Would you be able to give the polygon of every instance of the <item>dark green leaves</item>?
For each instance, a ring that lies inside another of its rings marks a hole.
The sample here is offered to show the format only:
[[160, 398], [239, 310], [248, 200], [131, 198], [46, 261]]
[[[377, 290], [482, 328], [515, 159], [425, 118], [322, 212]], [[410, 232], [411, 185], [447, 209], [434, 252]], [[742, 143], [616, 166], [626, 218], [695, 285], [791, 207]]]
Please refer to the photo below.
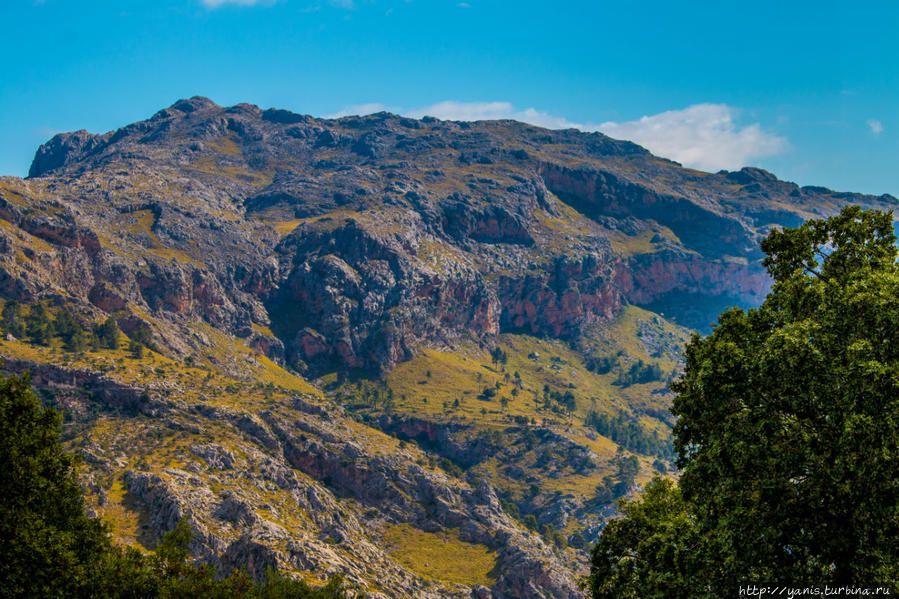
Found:
[[[723, 312], [711, 336], [693, 338], [687, 347], [685, 374], [674, 384], [675, 448], [679, 455], [681, 504], [675, 506], [672, 493], [652, 486], [642, 504], [630, 504], [623, 519], [610, 525], [600, 544], [606, 553], [594, 554], [593, 589], [602, 589], [609, 575], [637, 594], [595, 594], [602, 597], [656, 596], [650, 582], [671, 578], [710, 588], [713, 595], [730, 596], [741, 582], [768, 581], [797, 586], [813, 583], [896, 585], [899, 579], [899, 345], [899, 279], [891, 215], [852, 207], [829, 219], [808, 222], [797, 229], [773, 232], [762, 244], [767, 268], [776, 281], [772, 292], [758, 310]], [[685, 537], [697, 541], [697, 552], [690, 560], [675, 560], [658, 546], [647, 549], [650, 538], [665, 538], [681, 547]], [[679, 529], [669, 523], [685, 513]]]

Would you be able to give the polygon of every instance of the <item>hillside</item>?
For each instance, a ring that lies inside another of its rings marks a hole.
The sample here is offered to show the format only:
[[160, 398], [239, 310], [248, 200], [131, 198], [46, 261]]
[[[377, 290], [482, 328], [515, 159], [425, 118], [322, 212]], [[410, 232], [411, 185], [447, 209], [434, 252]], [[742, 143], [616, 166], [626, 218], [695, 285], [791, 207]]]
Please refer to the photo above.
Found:
[[66, 446], [83, 457], [82, 477], [94, 511], [109, 521], [117, 541], [148, 547], [186, 514], [196, 532], [192, 553], [223, 570], [243, 566], [258, 574], [271, 564], [314, 579], [338, 571], [363, 589], [391, 597], [580, 597], [588, 547], [614, 512], [614, 499], [671, 467], [668, 383], [681, 368], [681, 347], [693, 330], [707, 331], [723, 307], [758, 305], [769, 288], [757, 242], [772, 228], [832, 214], [847, 203], [894, 210], [898, 200], [794, 185], [758, 169], [705, 174], [654, 156], [641, 147], [594, 133], [547, 130], [513, 121], [456, 122], [382, 114], [328, 120], [242, 104], [226, 108], [197, 97], [178, 102], [147, 120], [98, 136], [83, 131], [58, 135], [39, 148], [27, 179], [0, 177], [0, 288], [5, 336], [0, 345], [6, 371], [28, 370], [45, 400], [66, 410]]

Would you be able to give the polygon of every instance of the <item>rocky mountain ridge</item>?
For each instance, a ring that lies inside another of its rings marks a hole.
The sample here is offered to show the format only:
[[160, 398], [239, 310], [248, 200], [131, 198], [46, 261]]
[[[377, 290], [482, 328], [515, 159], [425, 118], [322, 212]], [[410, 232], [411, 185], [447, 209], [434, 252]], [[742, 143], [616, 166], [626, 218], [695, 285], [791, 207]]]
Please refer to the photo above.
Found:
[[[386, 114], [327, 120], [244, 104], [225, 108], [199, 97], [180, 101], [141, 122], [98, 136], [83, 131], [58, 135], [39, 148], [27, 179], [0, 177], [0, 298], [72, 313], [86, 327], [111, 317], [132, 342], [147, 345], [146, 355], [119, 346], [71, 353], [55, 341], [8, 338], [0, 343], [6, 371], [29, 371], [45, 398], [66, 410], [68, 443], [85, 458], [84, 479], [96, 512], [111, 521], [120, 541], [148, 546], [185, 514], [195, 529], [194, 554], [222, 568], [247, 567], [256, 574], [274, 564], [306, 577], [337, 570], [376, 596], [580, 597], [576, 579], [585, 573], [584, 542], [595, 540], [618, 495], [632, 491], [655, 472], [668, 472], [666, 381], [676, 373], [686, 326], [702, 330], [725, 305], [757, 305], [769, 289], [757, 244], [770, 228], [834, 213], [844, 203], [891, 209], [897, 200], [797, 186], [758, 169], [705, 174], [654, 156], [641, 147], [596, 133], [551, 131], [513, 121], [455, 122]], [[477, 575], [448, 569], [455, 564], [477, 564]], [[419, 556], [436, 547], [443, 563]]]

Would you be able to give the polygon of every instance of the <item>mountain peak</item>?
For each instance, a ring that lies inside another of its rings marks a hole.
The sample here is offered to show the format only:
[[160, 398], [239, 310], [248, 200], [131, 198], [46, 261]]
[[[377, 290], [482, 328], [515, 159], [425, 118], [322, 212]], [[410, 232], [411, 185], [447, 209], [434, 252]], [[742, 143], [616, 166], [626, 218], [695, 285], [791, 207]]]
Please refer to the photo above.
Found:
[[188, 99], [181, 99], [175, 102], [169, 109], [180, 111], [184, 113], [189, 113], [208, 108], [219, 108], [221, 107], [208, 98], [201, 96], [194, 96]]
[[[29, 181], [0, 179], [0, 297], [68, 314], [88, 331], [101, 331], [111, 319], [129, 339], [77, 352], [67, 339], [0, 338], [5, 365], [36, 373], [33, 380], [64, 404], [83, 434], [89, 480], [118, 481], [134, 498], [142, 519], [122, 518], [121, 492], [94, 484], [98, 513], [114, 514], [123, 538], [156, 540], [183, 514], [192, 514], [200, 556], [223, 570], [264, 565], [343, 572], [366, 588], [375, 577], [386, 596], [579, 598], [575, 581], [617, 497], [655, 471], [668, 472], [671, 457], [668, 382], [680, 368], [685, 325], [705, 329], [726, 306], [758, 306], [770, 285], [757, 242], [772, 229], [835, 213], [846, 203], [893, 209], [897, 200], [798, 186], [757, 168], [712, 174], [681, 167], [629, 142], [575, 130], [551, 130], [515, 121], [453, 121], [379, 114], [326, 120], [246, 103], [225, 107], [196, 96], [178, 101], [146, 120], [101, 134], [78, 131], [56, 135], [37, 150]], [[477, 543], [484, 576], [455, 578], [454, 584], [490, 584], [490, 591], [421, 592], [439, 576], [416, 574], [391, 557], [410, 532], [420, 545], [456, 552], [450, 561], [467, 564]], [[561, 531], [542, 539], [513, 518], [523, 510], [539, 524]], [[631, 452], [638, 469], [626, 478], [618, 448]]]
[[56, 134], [50, 140], [39, 147], [30, 167], [28, 177], [36, 177], [66, 165], [73, 156], [81, 154], [82, 152], [95, 146], [97, 136], [83, 129], [73, 132]]

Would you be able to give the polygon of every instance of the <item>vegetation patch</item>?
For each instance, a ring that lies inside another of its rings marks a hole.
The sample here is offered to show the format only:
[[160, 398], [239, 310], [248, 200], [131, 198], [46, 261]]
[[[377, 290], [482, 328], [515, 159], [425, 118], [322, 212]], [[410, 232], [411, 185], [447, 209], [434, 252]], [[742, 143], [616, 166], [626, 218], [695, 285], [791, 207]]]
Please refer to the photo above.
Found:
[[443, 581], [468, 585], [480, 584], [489, 587], [496, 582], [497, 553], [484, 545], [464, 542], [459, 537], [459, 529], [451, 529], [438, 533], [425, 532], [413, 527], [409, 524], [386, 524], [384, 535], [388, 551], [402, 566], [423, 577]]

